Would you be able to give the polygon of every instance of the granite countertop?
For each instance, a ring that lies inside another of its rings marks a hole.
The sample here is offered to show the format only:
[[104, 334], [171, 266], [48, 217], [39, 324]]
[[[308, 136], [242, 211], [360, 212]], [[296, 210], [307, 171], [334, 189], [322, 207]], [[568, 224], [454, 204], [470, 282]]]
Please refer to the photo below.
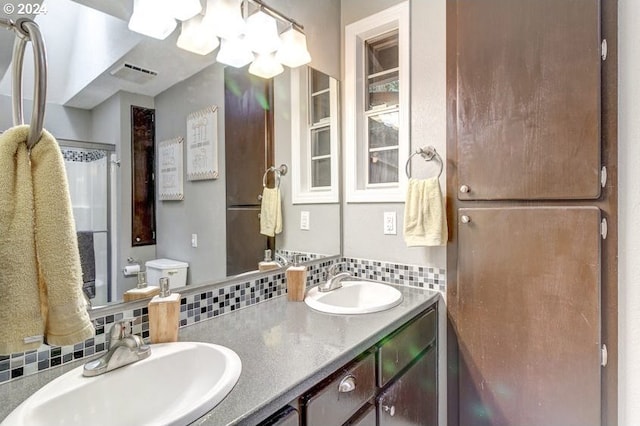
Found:
[[[226, 398], [212, 410], [193, 424], [202, 425], [256, 424], [284, 406], [419, 313], [440, 299], [439, 293], [418, 288], [399, 286], [399, 290], [403, 293], [403, 300], [401, 304], [389, 310], [376, 313], [360, 315], [331, 315], [313, 311], [301, 302], [288, 302], [285, 296], [191, 325], [180, 329], [179, 340], [206, 342], [227, 346], [238, 354], [242, 361], [242, 372], [238, 382]], [[86, 361], [71, 363], [0, 386], [0, 418], [4, 418], [25, 399], [45, 384]]]

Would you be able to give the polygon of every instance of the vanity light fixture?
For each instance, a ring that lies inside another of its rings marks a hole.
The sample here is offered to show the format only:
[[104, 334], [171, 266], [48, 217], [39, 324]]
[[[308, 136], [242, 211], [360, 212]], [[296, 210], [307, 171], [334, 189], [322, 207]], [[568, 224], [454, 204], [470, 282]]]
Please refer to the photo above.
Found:
[[274, 52], [279, 48], [282, 42], [279, 36], [277, 26], [276, 19], [261, 10], [258, 11], [249, 16], [247, 20], [247, 30], [246, 34], [247, 40], [252, 51], [260, 55]]
[[206, 12], [204, 20], [205, 25], [211, 26], [216, 35], [221, 38], [230, 40], [242, 36], [245, 32], [246, 24], [241, 12], [242, 0], [207, 0], [206, 5]]
[[186, 21], [194, 17], [199, 14], [202, 10], [202, 6], [199, 0], [170, 0], [169, 6], [170, 14], [176, 19], [182, 21]]
[[282, 41], [282, 46], [277, 51], [275, 59], [284, 65], [293, 68], [309, 63], [311, 58], [307, 48], [306, 36], [292, 24], [289, 29], [282, 33], [280, 37]]
[[[206, 12], [202, 14], [200, 0], [134, 0], [134, 12], [129, 21], [129, 29], [154, 38], [164, 39], [176, 28], [176, 19], [182, 20], [182, 30], [177, 42], [177, 47], [202, 55], [209, 54], [220, 45], [220, 50], [216, 58], [217, 62], [240, 68], [253, 61], [249, 72], [263, 78], [271, 78], [284, 71], [283, 65], [295, 68], [311, 61], [303, 28], [300, 24], [271, 8], [259, 0], [206, 0]], [[278, 21], [285, 23], [288, 27], [280, 36], [278, 28]], [[249, 4], [254, 6], [254, 12], [249, 14]]]
[[167, 0], [134, 0], [133, 7], [133, 13], [128, 24], [128, 28], [132, 31], [154, 38], [163, 40], [174, 31], [177, 24], [176, 20], [170, 15]]
[[181, 33], [177, 41], [177, 46], [182, 49], [201, 55], [206, 55], [214, 51], [220, 44], [218, 39], [214, 33], [211, 27], [205, 24], [203, 15], [196, 15], [196, 16], [186, 21], [182, 22], [182, 28]]
[[283, 72], [284, 69], [281, 63], [276, 60], [274, 53], [264, 53], [256, 55], [256, 58], [250, 66], [248, 72], [259, 77], [267, 79], [271, 78]]
[[241, 68], [252, 62], [256, 58], [250, 49], [243, 35], [239, 37], [232, 39], [222, 39], [221, 46], [216, 58], [217, 62], [237, 68]]

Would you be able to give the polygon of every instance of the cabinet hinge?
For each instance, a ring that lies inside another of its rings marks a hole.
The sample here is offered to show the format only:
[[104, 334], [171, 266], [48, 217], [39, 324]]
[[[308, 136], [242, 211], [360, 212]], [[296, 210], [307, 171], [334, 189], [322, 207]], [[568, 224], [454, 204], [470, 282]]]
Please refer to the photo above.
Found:
[[608, 362], [608, 354], [606, 344], [602, 344], [601, 351], [601, 365], [602, 367], [606, 367]]
[[605, 61], [607, 58], [608, 51], [607, 40], [605, 39], [603, 39], [601, 43], [601, 55], [602, 61]]
[[602, 238], [606, 240], [608, 231], [608, 226], [606, 218], [603, 218], [601, 222], [600, 231]]
[[601, 177], [600, 175], [601, 185], [603, 189], [606, 185], [607, 179], [607, 170], [606, 166], [602, 166], [601, 171]]

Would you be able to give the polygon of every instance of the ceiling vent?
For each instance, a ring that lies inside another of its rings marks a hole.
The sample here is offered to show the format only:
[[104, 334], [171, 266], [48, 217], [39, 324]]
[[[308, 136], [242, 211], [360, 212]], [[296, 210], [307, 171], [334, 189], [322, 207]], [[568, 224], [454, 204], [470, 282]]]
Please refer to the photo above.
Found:
[[130, 82], [139, 84], [143, 84], [147, 82], [156, 77], [159, 74], [155, 71], [147, 69], [128, 63], [123, 63], [109, 73], [113, 76]]

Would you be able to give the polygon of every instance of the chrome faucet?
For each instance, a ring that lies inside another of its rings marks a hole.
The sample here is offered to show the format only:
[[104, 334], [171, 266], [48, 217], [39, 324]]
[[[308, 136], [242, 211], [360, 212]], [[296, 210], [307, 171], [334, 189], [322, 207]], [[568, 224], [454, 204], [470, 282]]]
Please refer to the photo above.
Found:
[[318, 285], [318, 291], [323, 292], [328, 292], [342, 287], [342, 281], [347, 278], [351, 278], [351, 274], [347, 272], [336, 273], [338, 264], [333, 264], [329, 269], [327, 273], [327, 279], [325, 283]]
[[90, 377], [97, 376], [118, 368], [138, 361], [147, 358], [151, 353], [150, 345], [146, 345], [141, 337], [132, 334], [132, 326], [133, 320], [125, 320], [115, 321], [107, 336], [109, 343], [108, 351], [99, 357], [86, 363], [83, 370], [83, 376]]
[[281, 267], [288, 265], [290, 262], [288, 258], [284, 256], [277, 253], [274, 254], [274, 259], [277, 264]]

